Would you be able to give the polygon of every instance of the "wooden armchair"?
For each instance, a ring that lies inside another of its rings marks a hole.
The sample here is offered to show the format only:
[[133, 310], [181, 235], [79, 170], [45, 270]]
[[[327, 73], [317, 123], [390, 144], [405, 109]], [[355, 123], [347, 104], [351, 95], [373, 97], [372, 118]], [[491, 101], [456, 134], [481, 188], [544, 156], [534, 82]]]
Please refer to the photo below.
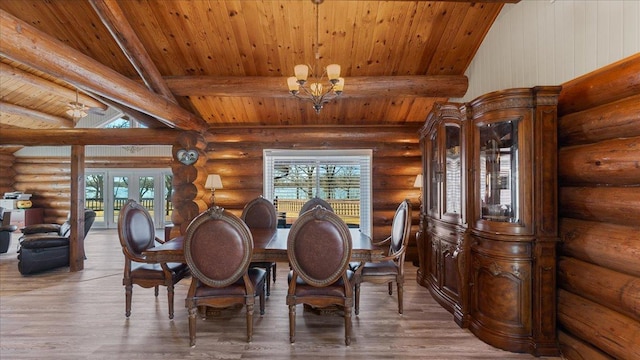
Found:
[[185, 257], [193, 276], [185, 304], [189, 312], [189, 325], [190, 345], [195, 347], [196, 333], [196, 317], [199, 307], [210, 307], [225, 308], [235, 304], [244, 304], [246, 310], [247, 342], [252, 341], [253, 327], [253, 313], [255, 297], [259, 295], [260, 303], [260, 315], [264, 314], [265, 306], [265, 284], [268, 280], [265, 269], [249, 267], [253, 251], [253, 238], [246, 224], [236, 216], [220, 207], [214, 206], [196, 217], [189, 225], [185, 237], [184, 249]]
[[157, 263], [146, 260], [142, 252], [155, 246], [156, 242], [162, 243], [163, 241], [155, 236], [155, 231], [153, 221], [147, 209], [130, 198], [127, 203], [121, 208], [118, 220], [118, 233], [125, 260], [123, 282], [125, 287], [126, 307], [126, 317], [130, 316], [131, 312], [132, 294], [133, 285], [136, 284], [144, 288], [154, 288], [156, 297], [158, 296], [159, 286], [166, 286], [168, 293], [169, 318], [174, 319], [174, 285], [189, 274], [189, 269], [186, 264], [178, 263]]
[[301, 303], [321, 308], [334, 305], [343, 308], [345, 324], [345, 344], [350, 346], [351, 338], [351, 317], [353, 302], [353, 286], [352, 282], [353, 272], [348, 267], [352, 249], [352, 240], [348, 227], [338, 215], [320, 206], [302, 214], [292, 225], [287, 242], [288, 257], [292, 268], [290, 274], [288, 294], [286, 302], [289, 307], [290, 342], [295, 343], [296, 313], [296, 305]]
[[411, 230], [411, 226], [412, 212], [409, 200], [404, 200], [398, 207], [394, 216], [390, 236], [383, 240], [373, 244], [377, 246], [388, 245], [389, 249], [387, 256], [375, 262], [369, 262], [362, 264], [357, 268], [355, 278], [355, 314], [359, 315], [360, 286], [362, 282], [369, 282], [381, 284], [387, 283], [389, 296], [393, 294], [393, 282], [397, 284], [398, 302], [398, 313], [403, 314], [403, 296], [404, 266], [406, 251]]
[[[275, 206], [268, 200], [262, 196], [259, 196], [246, 204], [241, 215], [241, 218], [250, 229], [259, 228], [273, 229], [273, 231], [276, 231], [277, 225], [277, 212]], [[271, 295], [270, 294], [271, 285], [270, 280], [272, 274], [274, 283], [276, 280], [276, 276], [277, 262], [252, 262], [249, 267], [265, 268], [267, 275], [267, 296]]]

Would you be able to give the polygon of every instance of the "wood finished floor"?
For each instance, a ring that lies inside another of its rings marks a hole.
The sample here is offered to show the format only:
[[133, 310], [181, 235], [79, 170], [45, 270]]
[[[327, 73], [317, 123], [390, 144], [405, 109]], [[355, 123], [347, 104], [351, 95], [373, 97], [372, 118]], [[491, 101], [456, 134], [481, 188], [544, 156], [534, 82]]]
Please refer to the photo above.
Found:
[[353, 317], [352, 344], [348, 347], [344, 345], [344, 321], [338, 316], [320, 315], [297, 308], [296, 344], [290, 345], [288, 335], [288, 310], [285, 303], [287, 266], [283, 263], [278, 265], [277, 282], [272, 284], [271, 296], [267, 301], [265, 316], [260, 317], [256, 308], [254, 320], [254, 337], [251, 343], [245, 342], [245, 314], [239, 310], [218, 318], [197, 321], [197, 346], [189, 347], [187, 312], [183, 305], [190, 279], [183, 280], [176, 288], [175, 319], [168, 320], [166, 291], [162, 290], [158, 298], [154, 298], [152, 289], [134, 288], [131, 318], [127, 319], [124, 314], [124, 289], [122, 285], [123, 257], [115, 230], [92, 230], [86, 241], [87, 258], [84, 271], [73, 273], [64, 268], [29, 276], [21, 276], [17, 269], [16, 249], [17, 237], [15, 233], [8, 253], [0, 255], [0, 359], [297, 359], [457, 359], [536, 359], [531, 355], [505, 352], [483, 343], [467, 330], [457, 327], [449, 314], [434, 301], [426, 289], [416, 283], [416, 268], [408, 262], [406, 268], [404, 316], [397, 314], [397, 297], [387, 295], [385, 285], [362, 284], [361, 314]]

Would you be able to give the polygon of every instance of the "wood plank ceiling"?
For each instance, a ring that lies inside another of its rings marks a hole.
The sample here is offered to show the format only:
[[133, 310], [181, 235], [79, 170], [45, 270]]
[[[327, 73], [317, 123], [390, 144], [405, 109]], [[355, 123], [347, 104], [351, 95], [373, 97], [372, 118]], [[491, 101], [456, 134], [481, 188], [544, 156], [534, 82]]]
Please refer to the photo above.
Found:
[[[310, 0], [170, 0], [1, 0], [0, 5], [0, 128], [48, 129], [74, 127], [74, 121], [65, 114], [67, 103], [76, 100], [76, 87], [80, 89], [79, 101], [97, 110], [114, 107], [150, 126], [200, 130], [221, 126], [316, 125], [373, 125], [422, 123], [434, 102], [463, 96], [467, 88], [465, 72], [483, 39], [506, 1], [378, 1], [326, 0], [318, 6], [318, 25], [316, 33], [315, 4]], [[314, 64], [316, 36], [318, 40], [319, 66], [340, 63], [346, 84], [342, 97], [332, 101], [317, 115], [310, 103], [293, 98], [287, 91], [286, 78], [293, 75], [293, 65], [300, 63]]]

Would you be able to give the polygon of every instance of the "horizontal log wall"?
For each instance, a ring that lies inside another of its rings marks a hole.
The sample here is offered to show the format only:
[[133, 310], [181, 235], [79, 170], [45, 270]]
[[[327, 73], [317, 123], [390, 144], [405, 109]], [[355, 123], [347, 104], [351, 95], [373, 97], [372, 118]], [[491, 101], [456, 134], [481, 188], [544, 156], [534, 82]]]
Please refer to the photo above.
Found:
[[[17, 191], [32, 194], [33, 207], [44, 208], [44, 223], [61, 223], [65, 221], [70, 209], [71, 194], [70, 177], [71, 179], [70, 158], [56, 157], [16, 157], [12, 167], [9, 171], [15, 174], [12, 178], [15, 182], [12, 187]], [[85, 162], [85, 169], [96, 168], [168, 168], [172, 162], [172, 158], [138, 157], [107, 158], [95, 157], [86, 157]]]
[[564, 84], [559, 103], [559, 198], [561, 243], [558, 266], [558, 307], [559, 341], [564, 357], [568, 359], [640, 359], [640, 94], [640, 53]]
[[7, 192], [11, 192], [15, 191], [14, 185], [15, 181], [15, 171], [13, 168], [15, 157], [12, 153], [0, 152], [0, 196]]
[[215, 191], [215, 203], [239, 215], [246, 203], [263, 193], [263, 149], [301, 150], [306, 149], [326, 150], [347, 149], [372, 149], [373, 155], [372, 169], [373, 215], [373, 238], [379, 240], [389, 235], [392, 221], [397, 206], [407, 197], [412, 203], [414, 216], [412, 230], [411, 241], [407, 257], [411, 261], [417, 261], [415, 238], [419, 221], [419, 190], [413, 187], [416, 175], [421, 173], [421, 159], [417, 126], [390, 126], [386, 127], [281, 127], [210, 129], [210, 133], [206, 136], [208, 161], [206, 165], [207, 172], [221, 175], [223, 188]]

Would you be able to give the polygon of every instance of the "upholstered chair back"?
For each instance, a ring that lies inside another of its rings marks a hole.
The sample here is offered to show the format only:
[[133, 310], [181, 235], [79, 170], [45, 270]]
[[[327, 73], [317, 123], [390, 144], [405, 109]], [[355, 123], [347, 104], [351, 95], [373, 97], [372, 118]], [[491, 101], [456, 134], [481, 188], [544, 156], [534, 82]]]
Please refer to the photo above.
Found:
[[239, 218], [223, 208], [215, 206], [197, 216], [190, 224], [187, 230], [184, 247], [185, 258], [193, 275], [203, 283], [211, 287], [225, 287], [235, 283], [246, 273], [249, 266], [253, 250], [253, 241], [252, 236], [246, 224]]
[[135, 261], [141, 258], [141, 252], [155, 246], [155, 231], [153, 221], [147, 209], [130, 198], [125, 205], [121, 208], [119, 217], [118, 226], [119, 237], [125, 256]]
[[277, 212], [275, 206], [268, 200], [262, 196], [254, 199], [245, 206], [242, 213], [241, 218], [249, 228], [266, 228], [275, 229], [277, 226]]
[[352, 239], [346, 223], [336, 214], [319, 205], [300, 216], [294, 223], [291, 228], [288, 239], [288, 257], [292, 268], [307, 284], [320, 287], [332, 284], [339, 279], [348, 267], [352, 249]]
[[301, 215], [307, 211], [312, 209], [319, 205], [332, 212], [334, 211], [334, 210], [328, 202], [320, 198], [316, 197], [314, 197], [306, 202], [301, 208], [299, 215]]

